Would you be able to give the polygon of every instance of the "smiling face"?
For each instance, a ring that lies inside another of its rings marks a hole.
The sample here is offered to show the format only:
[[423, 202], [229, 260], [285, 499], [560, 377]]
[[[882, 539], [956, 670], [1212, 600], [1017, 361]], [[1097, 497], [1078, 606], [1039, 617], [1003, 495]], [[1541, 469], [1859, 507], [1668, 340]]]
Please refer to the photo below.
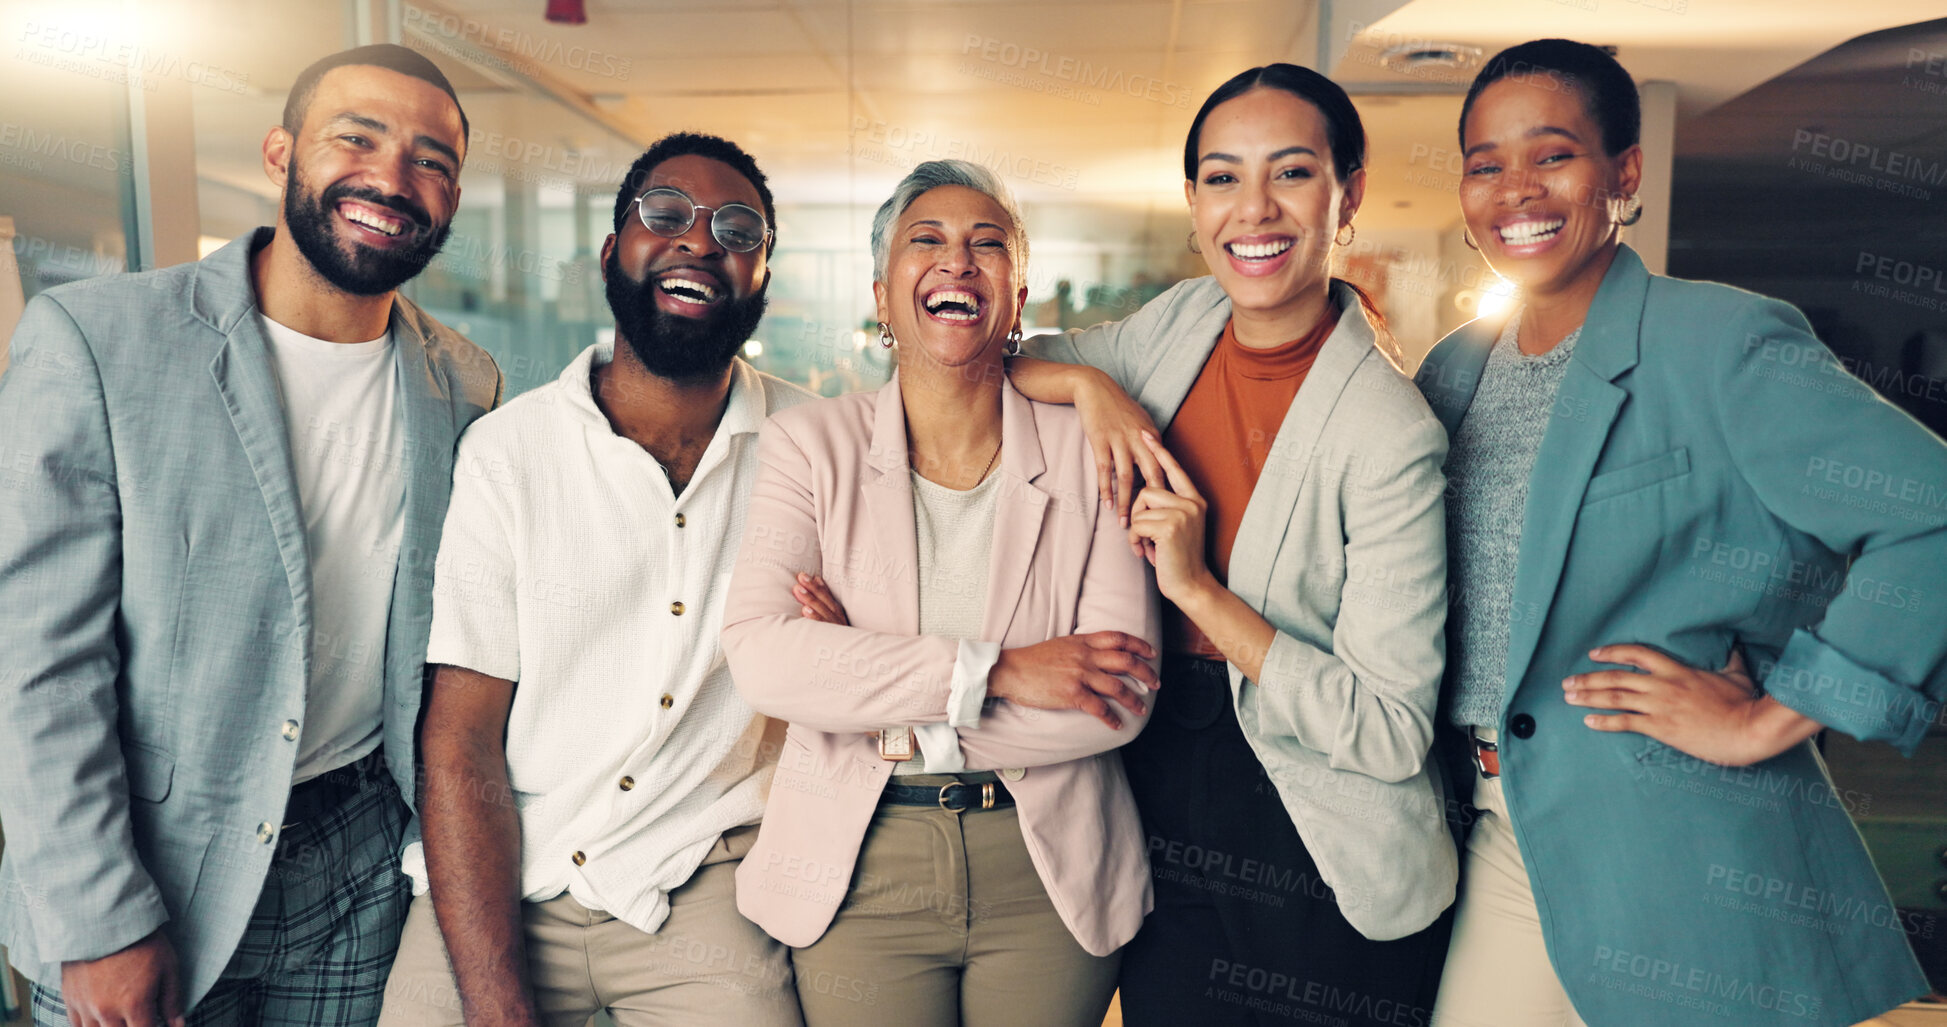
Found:
[[619, 332], [651, 372], [677, 381], [720, 374], [762, 319], [769, 276], [764, 245], [743, 253], [726, 250], [713, 236], [709, 222], [716, 207], [737, 202], [761, 211], [764, 207], [755, 186], [738, 171], [718, 160], [687, 153], [659, 163], [639, 186], [636, 196], [657, 188], [676, 188], [700, 207], [690, 228], [680, 236], [664, 237], [646, 229], [635, 206], [629, 208], [617, 233], [605, 240], [602, 256], [606, 292]]
[[1364, 188], [1364, 171], [1354, 172], [1346, 184], [1335, 178], [1326, 120], [1316, 106], [1283, 90], [1259, 87], [1212, 108], [1199, 133], [1196, 178], [1185, 184], [1194, 231], [1205, 261], [1235, 307], [1269, 316], [1313, 307], [1328, 280], [1329, 258], [1335, 232], [1356, 213]]
[[458, 106], [442, 90], [421, 79], [371, 65], [348, 65], [328, 71], [318, 82], [296, 135], [273, 127], [264, 150], [267, 169], [283, 189], [282, 224], [309, 263], [331, 286], [356, 295], [383, 295], [420, 272], [444, 244], [459, 197], [458, 173], [465, 143]]
[[1594, 290], [1612, 258], [1618, 235], [1610, 209], [1610, 199], [1634, 195], [1640, 183], [1641, 150], [1633, 146], [1612, 158], [1603, 152], [1601, 127], [1588, 110], [1580, 91], [1550, 73], [1502, 78], [1483, 89], [1469, 112], [1463, 133], [1464, 173], [1458, 194], [1466, 224], [1486, 260], [1498, 274], [1518, 283], [1526, 294], [1547, 295]]
[[888, 263], [884, 281], [873, 283], [879, 319], [888, 323], [902, 347], [902, 360], [923, 357], [945, 367], [961, 367], [977, 361], [997, 359], [1009, 333], [1017, 327], [1026, 289], [1018, 277], [1009, 243], [1014, 222], [994, 199], [972, 188], [950, 185], [932, 188], [915, 199], [899, 217], [888, 237]]

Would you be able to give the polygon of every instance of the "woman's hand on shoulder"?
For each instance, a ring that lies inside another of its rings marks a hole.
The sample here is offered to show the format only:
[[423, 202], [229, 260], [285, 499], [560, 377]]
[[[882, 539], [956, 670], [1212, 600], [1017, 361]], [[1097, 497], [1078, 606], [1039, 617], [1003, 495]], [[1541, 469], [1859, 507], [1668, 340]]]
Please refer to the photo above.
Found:
[[[1159, 685], [1157, 674], [1148, 661], [1156, 658], [1155, 650], [1141, 638], [1119, 631], [1101, 631], [1059, 637], [1033, 645], [1003, 650], [989, 675], [988, 695], [1028, 707], [1051, 710], [1079, 710], [1101, 720], [1113, 730], [1121, 726], [1120, 718], [1110, 707], [1111, 700], [1141, 717], [1147, 710], [1140, 697]], [[1135, 680], [1134, 690], [1122, 676]]]
[[1073, 402], [1094, 455], [1097, 472], [1100, 502], [1114, 504], [1120, 526], [1128, 528], [1138, 472], [1145, 482], [1162, 482], [1162, 468], [1143, 441], [1143, 434], [1159, 434], [1148, 413], [1100, 370], [1078, 367]]

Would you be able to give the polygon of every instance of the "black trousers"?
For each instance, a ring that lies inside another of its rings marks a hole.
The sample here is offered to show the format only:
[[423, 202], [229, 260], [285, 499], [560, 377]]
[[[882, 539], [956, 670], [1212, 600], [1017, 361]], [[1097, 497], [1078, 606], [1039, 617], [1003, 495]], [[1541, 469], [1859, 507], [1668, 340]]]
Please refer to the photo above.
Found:
[[1150, 723], [1122, 754], [1145, 828], [1157, 906], [1124, 952], [1119, 984], [1124, 1021], [1129, 1027], [1300, 1023], [1386, 1027], [1428, 1027], [1451, 925], [1451, 908], [1424, 931], [1382, 943], [1365, 939], [1346, 921], [1237, 722], [1223, 662], [1166, 655]]

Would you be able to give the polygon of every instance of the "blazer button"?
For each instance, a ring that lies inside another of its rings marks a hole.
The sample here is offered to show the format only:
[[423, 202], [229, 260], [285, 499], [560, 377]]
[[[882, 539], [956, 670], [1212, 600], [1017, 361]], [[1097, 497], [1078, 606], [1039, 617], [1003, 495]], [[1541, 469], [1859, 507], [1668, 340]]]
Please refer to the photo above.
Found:
[[674, 523], [677, 528], [683, 528], [686, 524], [686, 520], [685, 515], [681, 513], [677, 513], [674, 518]]
[[625, 776], [620, 779], [619, 786], [621, 791], [626, 791], [632, 790], [635, 785], [635, 779], [631, 776]]
[[685, 611], [685, 605], [681, 601], [671, 602], [670, 609], [672, 615], [681, 616]]
[[1511, 732], [1516, 738], [1523, 739], [1529, 738], [1535, 733], [1536, 723], [1532, 715], [1521, 713], [1511, 718], [1509, 726]]
[[298, 721], [294, 720], [286, 720], [282, 726], [282, 737], [287, 740], [294, 741], [298, 739], [300, 734], [300, 726]]
[[275, 829], [273, 825], [268, 822], [263, 822], [258, 825], [256, 831], [256, 835], [260, 842], [268, 844], [275, 838]]
[[576, 850], [571, 857], [573, 863], [578, 866], [584, 865], [586, 861], [585, 853]]
[[1025, 768], [1006, 768], [999, 771], [999, 776], [1005, 780], [1010, 781], [1019, 781], [1025, 776]]
[[659, 701], [661, 708], [666, 709], [672, 708], [674, 704], [673, 696], [669, 694], [664, 694]]

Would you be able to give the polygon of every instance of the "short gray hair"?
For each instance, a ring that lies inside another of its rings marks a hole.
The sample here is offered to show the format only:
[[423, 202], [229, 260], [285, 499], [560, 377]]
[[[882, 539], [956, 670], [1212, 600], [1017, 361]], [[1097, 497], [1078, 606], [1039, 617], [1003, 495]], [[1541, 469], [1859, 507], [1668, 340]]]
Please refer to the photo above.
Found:
[[872, 221], [871, 244], [874, 267], [874, 282], [884, 282], [889, 270], [889, 237], [896, 221], [922, 194], [942, 186], [960, 186], [980, 192], [996, 202], [1012, 221], [1009, 239], [1016, 281], [1025, 282], [1028, 257], [1028, 240], [1022, 215], [1011, 193], [998, 174], [983, 165], [957, 159], [923, 161], [899, 182], [891, 196], [879, 207]]

